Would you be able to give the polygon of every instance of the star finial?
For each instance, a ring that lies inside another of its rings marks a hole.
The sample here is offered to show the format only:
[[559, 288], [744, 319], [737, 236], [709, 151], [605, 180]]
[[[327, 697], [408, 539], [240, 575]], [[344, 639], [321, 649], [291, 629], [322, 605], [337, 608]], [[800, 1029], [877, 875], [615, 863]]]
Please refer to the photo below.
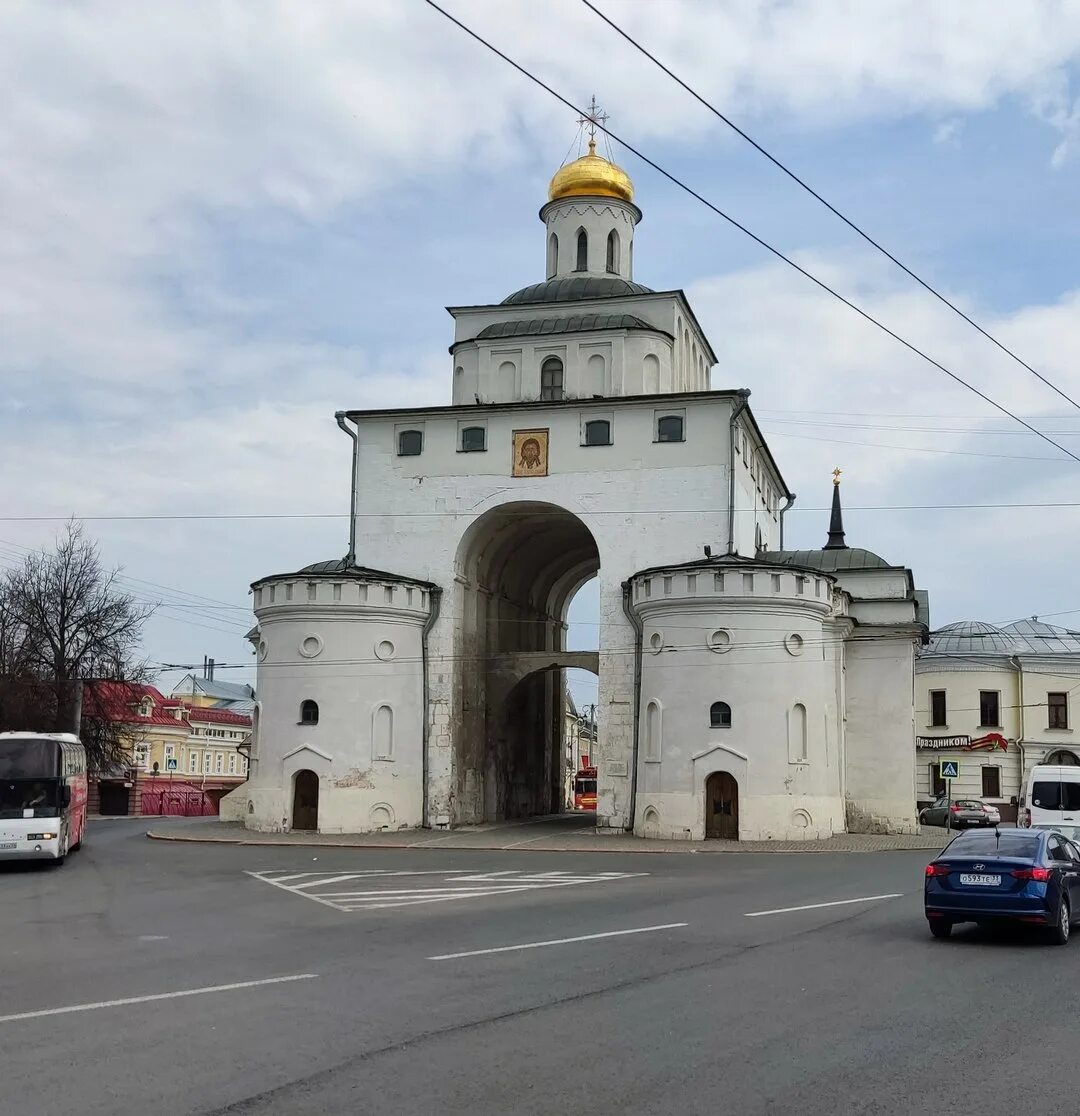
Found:
[[596, 134], [598, 126], [602, 129], [609, 117], [598, 105], [594, 94], [587, 110], [578, 120], [579, 125], [587, 125], [589, 130], [589, 154], [595, 154], [596, 140]]
[[835, 467], [832, 474], [834, 486], [840, 486], [840, 479], [842, 471], [839, 467]]

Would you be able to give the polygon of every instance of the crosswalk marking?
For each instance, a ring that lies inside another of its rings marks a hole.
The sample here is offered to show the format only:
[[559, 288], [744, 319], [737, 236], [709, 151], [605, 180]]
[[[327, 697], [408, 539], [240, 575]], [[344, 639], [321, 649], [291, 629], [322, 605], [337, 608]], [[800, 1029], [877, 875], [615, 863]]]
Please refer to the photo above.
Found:
[[[245, 873], [260, 881], [343, 912], [394, 909], [429, 904], [490, 898], [527, 892], [587, 885], [599, 885], [649, 875], [645, 873], [603, 872], [591, 873], [560, 871], [531, 872], [514, 869], [478, 872], [437, 870], [363, 870], [348, 872], [270, 870]], [[411, 883], [404, 877], [428, 877]]]

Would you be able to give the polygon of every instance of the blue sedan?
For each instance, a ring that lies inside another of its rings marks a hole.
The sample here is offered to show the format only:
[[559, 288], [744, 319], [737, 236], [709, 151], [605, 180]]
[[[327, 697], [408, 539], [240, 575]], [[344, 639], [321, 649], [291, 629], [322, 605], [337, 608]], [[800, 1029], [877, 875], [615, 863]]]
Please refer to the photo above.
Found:
[[937, 938], [948, 938], [954, 924], [965, 922], [987, 923], [1009, 921], [1045, 927], [1056, 944], [1068, 943], [1071, 925], [1080, 917], [1080, 849], [1064, 835], [1052, 830], [1016, 829], [967, 831], [958, 835], [926, 869], [924, 902], [931, 933]]

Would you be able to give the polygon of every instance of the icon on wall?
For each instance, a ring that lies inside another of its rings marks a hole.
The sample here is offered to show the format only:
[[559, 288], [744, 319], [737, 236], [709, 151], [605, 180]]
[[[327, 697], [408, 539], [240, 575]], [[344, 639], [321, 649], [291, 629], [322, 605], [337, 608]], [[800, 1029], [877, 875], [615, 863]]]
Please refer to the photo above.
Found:
[[549, 430], [514, 430], [512, 440], [513, 448], [512, 477], [540, 477], [548, 475]]

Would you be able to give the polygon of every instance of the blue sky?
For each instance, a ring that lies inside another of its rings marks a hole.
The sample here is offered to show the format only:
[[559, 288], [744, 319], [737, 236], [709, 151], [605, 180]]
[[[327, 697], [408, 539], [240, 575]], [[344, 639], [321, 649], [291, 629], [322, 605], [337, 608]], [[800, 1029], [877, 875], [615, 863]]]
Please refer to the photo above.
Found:
[[[331, 417], [336, 408], [446, 402], [450, 382], [448, 304], [493, 301], [542, 275], [543, 232], [535, 214], [577, 128], [570, 113], [462, 36], [419, 0], [282, 3], [8, 5], [0, 15], [0, 212], [0, 364], [6, 389], [0, 402], [0, 563], [49, 541], [58, 525], [15, 516], [341, 513], [348, 499], [348, 444]], [[1080, 395], [1080, 7], [1062, 3], [607, 1], [601, 6], [824, 194], [1069, 393]], [[798, 502], [787, 523], [790, 546], [821, 546], [832, 466], [844, 466], [848, 540], [910, 566], [931, 595], [934, 623], [1080, 611], [1072, 558], [1080, 541], [1077, 510], [857, 511], [869, 505], [1075, 500], [1077, 465], [1009, 423], [824, 296], [627, 154], [644, 217], [635, 248], [636, 277], [654, 288], [685, 287], [719, 357], [713, 387], [745, 387]], [[573, 0], [535, 4], [446, 0], [454, 12], [580, 103], [595, 93], [612, 115], [611, 125], [728, 211], [973, 382], [1047, 429], [1080, 432], [1080, 416], [889, 266]], [[123, 565], [133, 591], [166, 602], [147, 628], [146, 654], [154, 662], [249, 661], [247, 584], [257, 576], [344, 552], [344, 519], [92, 521], [106, 561]], [[574, 617], [595, 619], [587, 592]]]

